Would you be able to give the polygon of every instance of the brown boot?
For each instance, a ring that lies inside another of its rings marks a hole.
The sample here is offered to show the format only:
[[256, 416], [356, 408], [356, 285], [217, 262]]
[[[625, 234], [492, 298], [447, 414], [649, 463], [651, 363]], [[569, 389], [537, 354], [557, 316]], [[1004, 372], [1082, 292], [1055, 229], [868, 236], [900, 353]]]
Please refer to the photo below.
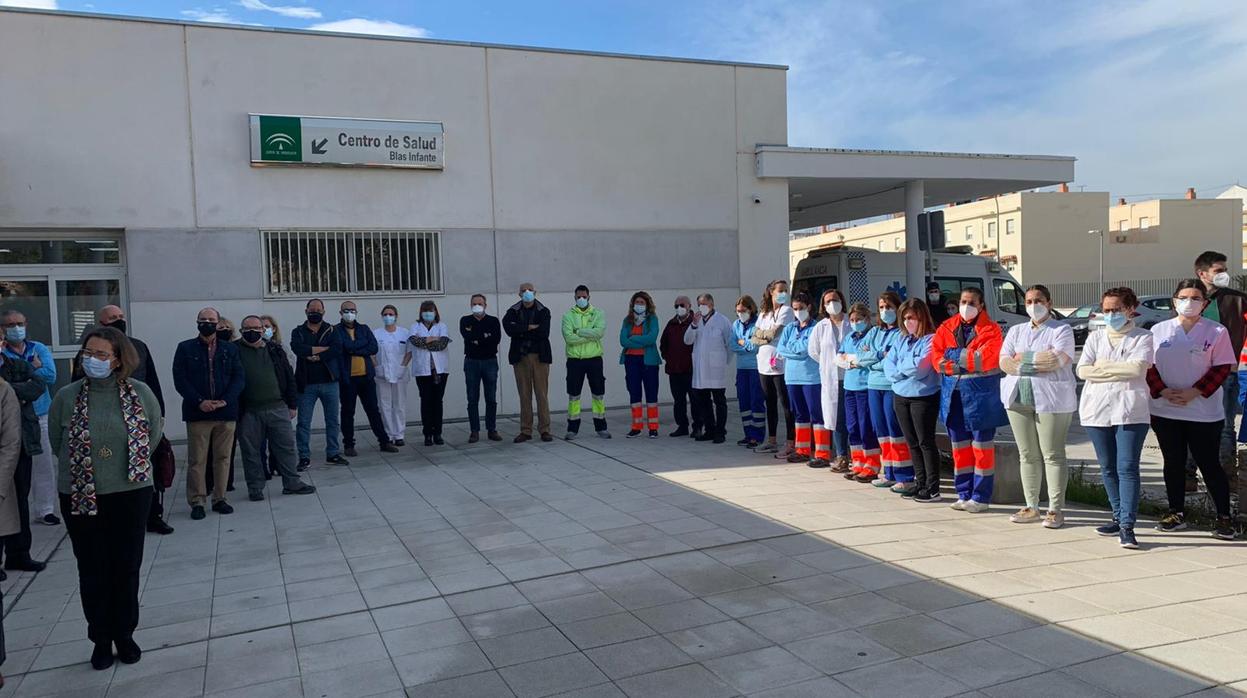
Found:
[[472, 431], [469, 436], [468, 443], [477, 443], [479, 440], [479, 432]]
[[850, 462], [848, 458], [844, 456], [838, 456], [835, 461], [834, 465], [830, 468], [830, 472], [837, 473], [847, 473], [850, 468]]

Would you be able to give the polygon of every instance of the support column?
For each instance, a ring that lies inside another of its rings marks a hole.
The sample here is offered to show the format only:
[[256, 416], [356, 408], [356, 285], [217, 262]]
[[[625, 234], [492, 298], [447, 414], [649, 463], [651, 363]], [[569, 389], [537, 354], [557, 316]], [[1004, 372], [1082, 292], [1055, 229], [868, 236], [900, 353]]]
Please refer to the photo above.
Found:
[[906, 282], [907, 298], [924, 298], [926, 278], [925, 261], [927, 255], [920, 249], [918, 229], [918, 217], [924, 210], [924, 180], [916, 180], [905, 183], [905, 218]]

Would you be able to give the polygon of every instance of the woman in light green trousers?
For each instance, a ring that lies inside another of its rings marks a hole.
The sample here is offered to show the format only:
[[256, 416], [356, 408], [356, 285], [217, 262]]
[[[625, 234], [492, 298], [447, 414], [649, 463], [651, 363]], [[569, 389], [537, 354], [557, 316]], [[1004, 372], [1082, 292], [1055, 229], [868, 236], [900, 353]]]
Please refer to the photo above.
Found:
[[[1068, 430], [1078, 405], [1075, 380], [1072, 369], [1075, 347], [1072, 328], [1052, 318], [1050, 293], [1045, 286], [1035, 285], [1026, 290], [1025, 301], [1030, 322], [1011, 327], [1002, 345], [1000, 365], [1006, 374], [1001, 383], [1001, 396], [1019, 452], [1025, 506], [1010, 517], [1013, 523], [1032, 523], [1042, 520], [1045, 528], [1060, 528], [1064, 521], [1063, 511], [1068, 470], [1065, 449]], [[1039, 511], [1040, 493], [1046, 475], [1050, 506], [1042, 518]]]

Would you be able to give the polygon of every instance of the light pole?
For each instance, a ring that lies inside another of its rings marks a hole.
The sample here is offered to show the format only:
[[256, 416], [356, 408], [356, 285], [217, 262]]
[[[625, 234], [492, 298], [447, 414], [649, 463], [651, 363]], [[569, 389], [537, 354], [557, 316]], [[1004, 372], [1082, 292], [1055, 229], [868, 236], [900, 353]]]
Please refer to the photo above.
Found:
[[1099, 235], [1099, 262], [1098, 277], [1100, 294], [1102, 295], [1105, 290], [1104, 283], [1104, 231], [1100, 229], [1088, 230], [1089, 235]]

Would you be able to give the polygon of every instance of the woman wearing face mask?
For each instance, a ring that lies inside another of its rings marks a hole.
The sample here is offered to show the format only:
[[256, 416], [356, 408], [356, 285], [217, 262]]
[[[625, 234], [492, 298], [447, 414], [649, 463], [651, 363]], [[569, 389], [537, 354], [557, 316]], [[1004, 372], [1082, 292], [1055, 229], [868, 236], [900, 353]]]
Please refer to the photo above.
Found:
[[[824, 463], [831, 464], [833, 435], [845, 430], [844, 445], [847, 454], [848, 441], [845, 415], [843, 377], [844, 371], [835, 361], [841, 343], [849, 331], [847, 320], [844, 314], [845, 304], [843, 295], [836, 289], [828, 289], [821, 295], [821, 319], [812, 332], [808, 345], [809, 355], [819, 366], [821, 411], [825, 429], [814, 434], [816, 464], [820, 466]], [[831, 468], [832, 472], [847, 472], [849, 468], [847, 455], [843, 457], [843, 463], [837, 453], [837, 465]]]
[[849, 331], [842, 340], [835, 363], [844, 370], [844, 390], [846, 422], [849, 435], [851, 467], [844, 475], [845, 479], [866, 483], [872, 482], [879, 474], [881, 465], [879, 443], [876, 436], [869, 409], [868, 369], [857, 364], [857, 353], [863, 349], [865, 337], [870, 330], [871, 313], [864, 303], [855, 303], [849, 310]]
[[412, 373], [415, 377], [420, 398], [421, 420], [425, 446], [443, 445], [443, 404], [448, 372], [448, 354], [447, 347], [450, 341], [446, 325], [441, 322], [439, 310], [433, 301], [423, 301], [419, 309], [419, 321], [411, 326], [408, 341], [410, 356], [408, 360]]
[[[778, 278], [767, 285], [762, 295], [761, 305], [751, 341], [757, 349], [756, 362], [763, 391], [766, 415], [767, 441], [756, 449], [756, 453], [777, 453], [776, 458], [785, 458], [792, 453], [795, 431], [792, 413], [784, 377], [784, 359], [776, 353], [776, 342], [785, 327], [796, 320], [789, 304], [788, 282]], [[777, 442], [778, 415], [781, 407], [784, 415], [786, 434], [786, 445], [780, 453]]]
[[263, 336], [266, 341], [282, 346], [283, 344], [283, 337], [278, 323], [275, 318], [269, 315], [261, 315]]
[[405, 445], [406, 404], [407, 390], [410, 373], [408, 369], [412, 354], [407, 350], [410, 331], [398, 323], [399, 317], [397, 307], [387, 304], [381, 311], [381, 326], [372, 330], [377, 342], [378, 352], [373, 358], [376, 370], [375, 378], [380, 412], [387, 436], [395, 446], [401, 447]]
[[1079, 408], [1080, 421], [1095, 449], [1105, 489], [1113, 510], [1113, 521], [1096, 529], [1101, 536], [1118, 536], [1122, 547], [1132, 549], [1138, 547], [1134, 531], [1140, 496], [1139, 462], [1150, 421], [1149, 393], [1146, 376], [1154, 355], [1152, 333], [1136, 326], [1132, 319], [1139, 300], [1130, 288], [1118, 287], [1104, 291], [1101, 306], [1107, 328], [1089, 334], [1078, 363], [1077, 373], [1084, 381]]
[[952, 443], [955, 476], [954, 482], [958, 498], [950, 508], [975, 514], [987, 511], [992, 498], [995, 460], [994, 443], [995, 429], [1009, 423], [1000, 398], [1000, 377], [999, 362], [1003, 337], [999, 327], [987, 314], [982, 291], [974, 286], [961, 290], [958, 314], [943, 323], [937, 330], [932, 345], [931, 361], [942, 377], [940, 415]]
[[878, 323], [868, 333], [862, 343], [866, 348], [859, 349], [857, 364], [868, 369], [868, 396], [871, 418], [880, 446], [882, 473], [870, 483], [876, 487], [890, 487], [894, 492], [912, 494], [915, 489], [912, 462], [909, 449], [893, 406], [892, 382], [885, 374], [883, 361], [898, 337], [898, 309], [901, 303], [899, 295], [888, 290], [878, 297]]
[[656, 316], [654, 302], [649, 294], [642, 291], [634, 294], [629, 303], [629, 311], [624, 317], [619, 335], [621, 346], [620, 362], [625, 367], [625, 381], [630, 398], [632, 423], [626, 438], [636, 438], [647, 426], [649, 438], [657, 438], [659, 426], [658, 389], [660, 357], [657, 345], [661, 327]]
[[936, 444], [936, 423], [939, 407], [939, 377], [930, 361], [930, 348], [936, 326], [930, 315], [930, 304], [913, 298], [902, 303], [898, 311], [901, 319], [898, 335], [884, 361], [884, 373], [892, 383], [893, 405], [914, 469], [914, 486], [901, 488], [900, 495], [924, 503], [940, 502], [940, 459]]
[[1228, 330], [1222, 325], [1200, 316], [1207, 304], [1203, 283], [1196, 278], [1181, 281], [1174, 295], [1176, 318], [1153, 325], [1154, 364], [1146, 375], [1151, 397], [1151, 423], [1162, 452], [1164, 477], [1170, 511], [1157, 525], [1158, 531], [1171, 532], [1185, 529], [1185, 463], [1189, 451], [1201, 472], [1217, 513], [1214, 537], [1232, 541], [1236, 535], [1230, 517], [1229, 484], [1219, 459], [1220, 434], [1226, 417], [1220, 387], [1236, 365]]
[[822, 416], [819, 367], [810, 354], [809, 341], [816, 323], [811, 307], [811, 300], [807, 293], [798, 292], [792, 300], [792, 307], [796, 321], [785, 327], [777, 343], [776, 353], [783, 358], [785, 370], [784, 379], [794, 420], [795, 432], [794, 451], [787, 458], [788, 462], [796, 463], [805, 462], [811, 468], [828, 467], [828, 461], [814, 456], [815, 433], [819, 434], [819, 443], [826, 441], [826, 446], [830, 447], [830, 434], [824, 427]]
[[765, 396], [757, 366], [757, 346], [752, 343], [753, 331], [757, 320], [758, 310], [755, 302], [749, 294], [739, 297], [736, 306], [737, 319], [733, 323], [734, 350], [736, 357], [736, 387], [744, 437], [736, 444], [751, 449], [756, 448], [766, 437], [766, 419]]
[[70, 383], [55, 394], [49, 413], [49, 441], [59, 460], [58, 488], [61, 508], [78, 568], [79, 588], [89, 639], [95, 644], [90, 663], [97, 671], [112, 667], [115, 657], [124, 663], [139, 662], [142, 652], [132, 637], [139, 620], [139, 590], [147, 516], [152, 500], [153, 475], [150, 455], [162, 436], [163, 420], [158, 401], [147, 385], [129, 378], [139, 361], [135, 350], [122, 333], [110, 327], [97, 327], [86, 332], [81, 354], [86, 378]]
[[1031, 523], [1040, 521], [1039, 504], [1040, 491], [1046, 475], [1049, 498], [1048, 511], [1042, 519], [1044, 528], [1059, 529], [1064, 523], [1063, 509], [1068, 471], [1065, 453], [1067, 433], [1078, 403], [1072, 365], [1075, 349], [1071, 326], [1051, 318], [1051, 295], [1045, 286], [1035, 284], [1026, 291], [1025, 304], [1031, 322], [1012, 326], [1003, 341], [999, 363], [1005, 375], [1001, 383], [1001, 398], [1018, 448], [1025, 505], [1009, 519], [1015, 523]]

